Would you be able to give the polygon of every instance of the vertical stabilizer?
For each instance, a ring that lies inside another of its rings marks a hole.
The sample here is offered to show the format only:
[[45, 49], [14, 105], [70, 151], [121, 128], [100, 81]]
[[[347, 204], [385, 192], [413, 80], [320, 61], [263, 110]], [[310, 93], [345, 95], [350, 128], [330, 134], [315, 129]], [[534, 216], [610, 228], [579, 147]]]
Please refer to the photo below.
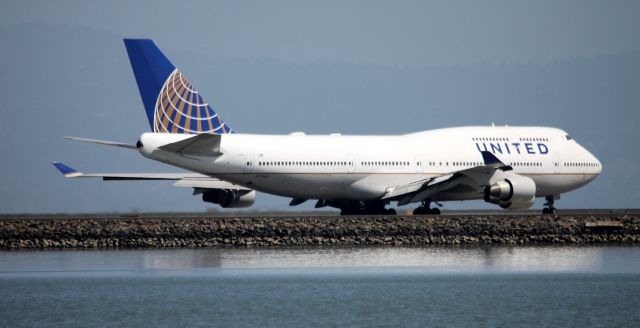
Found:
[[150, 39], [124, 39], [125, 45], [152, 131], [156, 132], [194, 134], [208, 133], [219, 134], [232, 133], [232, 130], [221, 118], [196, 90], [186, 78], [166, 57]]

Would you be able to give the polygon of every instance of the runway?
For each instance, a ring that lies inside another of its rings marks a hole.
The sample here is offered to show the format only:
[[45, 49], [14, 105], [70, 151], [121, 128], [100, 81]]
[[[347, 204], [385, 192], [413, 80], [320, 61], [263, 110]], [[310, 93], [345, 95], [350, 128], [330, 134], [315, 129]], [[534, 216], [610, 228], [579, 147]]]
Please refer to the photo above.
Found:
[[[74, 213], [0, 214], [0, 220], [14, 220], [27, 219], [31, 220], [44, 219], [106, 219], [129, 218], [258, 218], [262, 217], [269, 218], [312, 218], [369, 217], [413, 217], [409, 208], [407, 213], [400, 210], [396, 216], [377, 215], [340, 216], [338, 211], [307, 211], [303, 212], [291, 211], [217, 211], [195, 212], [143, 212], [101, 213]], [[435, 217], [485, 217], [489, 216], [504, 217], [525, 217], [541, 215], [541, 210], [524, 210], [518, 211], [496, 210], [442, 210], [442, 214]], [[600, 218], [608, 218], [623, 215], [640, 215], [640, 209], [560, 209], [557, 217], [578, 216], [592, 216]]]

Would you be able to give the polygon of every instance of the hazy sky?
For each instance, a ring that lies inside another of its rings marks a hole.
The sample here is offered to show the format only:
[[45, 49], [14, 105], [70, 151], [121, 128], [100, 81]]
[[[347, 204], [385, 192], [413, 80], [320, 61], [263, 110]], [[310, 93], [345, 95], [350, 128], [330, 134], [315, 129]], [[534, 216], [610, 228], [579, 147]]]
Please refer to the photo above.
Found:
[[540, 63], [578, 56], [592, 56], [640, 50], [640, 38], [636, 37], [639, 25], [640, 2], [635, 1], [424, 1], [156, 1], [20, 1], [3, 1], [1, 16], [4, 27], [25, 23], [61, 24], [95, 29], [130, 37], [152, 37], [166, 48], [219, 56], [248, 58], [265, 57], [289, 63], [307, 63], [320, 60], [393, 66], [453, 66], [480, 63]]
[[[110, 172], [173, 171], [177, 170], [145, 159], [135, 153], [63, 141], [60, 136], [73, 135], [131, 142], [149, 128], [122, 42], [123, 37], [152, 38], [235, 130], [260, 133], [288, 133], [294, 131], [318, 133], [396, 134], [447, 126], [500, 124], [556, 126], [567, 130], [604, 162], [604, 174], [585, 188], [563, 196], [557, 207], [637, 207], [640, 196], [638, 129], [640, 113], [640, 1], [554, 1], [90, 1], [3, 1], [0, 5], [0, 87], [1, 97], [0, 145], [3, 155], [0, 176], [0, 212], [168, 211], [199, 211], [211, 207], [190, 194], [190, 189], [174, 188], [163, 182], [128, 182], [75, 181], [63, 179], [49, 164], [53, 160], [63, 161], [82, 170]], [[260, 194], [256, 209], [286, 209], [287, 199]], [[447, 208], [487, 207], [482, 202], [450, 203]]]

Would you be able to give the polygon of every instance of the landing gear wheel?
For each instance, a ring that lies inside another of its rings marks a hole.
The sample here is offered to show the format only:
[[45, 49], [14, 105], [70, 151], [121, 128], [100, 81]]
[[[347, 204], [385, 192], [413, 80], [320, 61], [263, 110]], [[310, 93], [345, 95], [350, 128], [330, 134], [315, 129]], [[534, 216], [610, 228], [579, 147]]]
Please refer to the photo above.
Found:
[[413, 211], [413, 215], [421, 215], [426, 214], [426, 211], [427, 209], [421, 206], [416, 208]]
[[412, 215], [423, 215], [427, 214], [434, 215], [440, 215], [441, 213], [439, 209], [437, 208], [429, 208], [422, 206], [415, 208]]
[[352, 211], [348, 209], [341, 209], [340, 214], [342, 216], [349, 215], [353, 215], [356, 214]]
[[545, 198], [547, 201], [544, 205], [548, 207], [543, 208], [542, 214], [551, 214], [556, 215], [558, 214], [558, 210], [553, 206], [554, 204], [554, 196], [546, 196]]
[[373, 201], [369, 202], [353, 202], [347, 203], [340, 207], [341, 210], [340, 215], [396, 215], [396, 210], [391, 208], [385, 208], [386, 204], [384, 202]]
[[[427, 214], [434, 215], [438, 215], [442, 212], [437, 208], [430, 208], [430, 205], [432, 201], [431, 199], [427, 199], [422, 202], [421, 206], [420, 206], [415, 209], [414, 210], [413, 214], [416, 215], [423, 215]], [[443, 206], [437, 202], [434, 203], [439, 206]]]

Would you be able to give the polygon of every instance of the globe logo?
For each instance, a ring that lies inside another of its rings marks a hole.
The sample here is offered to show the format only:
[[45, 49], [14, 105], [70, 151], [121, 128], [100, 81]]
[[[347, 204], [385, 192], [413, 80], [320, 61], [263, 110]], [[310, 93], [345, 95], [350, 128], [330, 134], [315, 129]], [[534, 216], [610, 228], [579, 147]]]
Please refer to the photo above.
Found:
[[206, 133], [219, 134], [231, 133], [231, 131], [222, 120], [178, 69], [175, 69], [166, 80], [157, 98], [154, 113], [154, 132], [196, 134]]

